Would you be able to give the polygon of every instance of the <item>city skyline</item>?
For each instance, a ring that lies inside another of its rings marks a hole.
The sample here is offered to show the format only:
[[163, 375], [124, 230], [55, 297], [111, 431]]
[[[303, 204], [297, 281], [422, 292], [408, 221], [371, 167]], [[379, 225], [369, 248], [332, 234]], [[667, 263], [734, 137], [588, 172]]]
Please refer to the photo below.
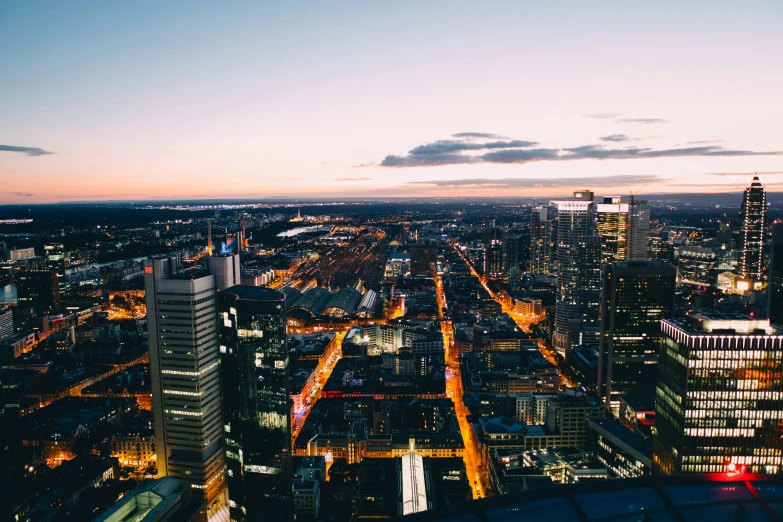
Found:
[[0, 108], [5, 116], [0, 126], [0, 204], [109, 200], [293, 197], [559, 196], [587, 187], [599, 194], [627, 194], [645, 186], [644, 193], [737, 192], [756, 171], [769, 192], [783, 191], [783, 145], [776, 141], [776, 124], [783, 116], [775, 88], [783, 79], [773, 64], [783, 44], [775, 23], [783, 9], [778, 3], [759, 1], [745, 4], [664, 2], [644, 7], [609, 2], [602, 11], [565, 1], [542, 4], [487, 3], [365, 5], [352, 3], [220, 6], [182, 4], [120, 6], [89, 2], [35, 8], [28, 4], [7, 5], [0, 20], [0, 41], [7, 73]]

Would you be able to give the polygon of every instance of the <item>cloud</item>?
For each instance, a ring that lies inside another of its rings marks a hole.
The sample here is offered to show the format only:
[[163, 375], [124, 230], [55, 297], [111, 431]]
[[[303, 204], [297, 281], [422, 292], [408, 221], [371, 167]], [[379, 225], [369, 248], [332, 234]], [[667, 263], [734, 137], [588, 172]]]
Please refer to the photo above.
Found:
[[657, 118], [620, 118], [615, 120], [615, 123], [628, 123], [647, 124], [651, 124], [668, 123], [668, 120]]
[[707, 175], [716, 176], [751, 176], [758, 175], [762, 176], [779, 175], [783, 174], [783, 171], [767, 171], [765, 172], [721, 172], [707, 173]]
[[[607, 148], [603, 145], [584, 145], [575, 147], [555, 148], [529, 148], [538, 144], [533, 141], [509, 140], [480, 143], [457, 140], [441, 140], [415, 147], [405, 155], [388, 155], [378, 164], [383, 167], [419, 167], [482, 163], [507, 164], [522, 164], [539, 161], [571, 161], [592, 159], [598, 160], [641, 159], [681, 157], [727, 157], [738, 156], [783, 155], [782, 151], [763, 151], [733, 150], [714, 145], [660, 149], [645, 147]], [[629, 139], [626, 135], [617, 134], [604, 137], [604, 141], [617, 142]], [[475, 152], [478, 154], [466, 154], [466, 152]]]
[[623, 134], [614, 134], [598, 138], [603, 141], [612, 142], [618, 142], [629, 141], [630, 139], [627, 135]]
[[473, 138], [486, 139], [508, 139], [503, 136], [491, 133], [473, 132], [462, 132], [460, 133], [452, 134], [452, 137], [457, 138], [465, 138], [469, 139]]
[[22, 197], [30, 197], [35, 196], [35, 193], [23, 192], [8, 192], [11, 194], [15, 196]]
[[489, 142], [487, 143], [467, 143], [463, 141], [451, 140], [441, 140], [416, 147], [410, 150], [409, 154], [416, 156], [428, 156], [434, 154], [439, 154], [473, 150], [520, 148], [534, 146], [537, 142], [517, 140]]
[[593, 114], [584, 114], [585, 117], [596, 119], [614, 119], [616, 118], [620, 115], [616, 113], [597, 113]]
[[331, 178], [332, 180], [337, 181], [368, 181], [373, 179], [374, 178], [366, 177], [334, 177], [336, 178]]
[[599, 187], [613, 187], [627, 185], [637, 185], [641, 183], [651, 183], [669, 181], [654, 175], [614, 175], [612, 176], [600, 176], [587, 178], [581, 177], [541, 178], [477, 178], [442, 180], [433, 180], [409, 182], [408, 185], [461, 188], [470, 187], [501, 188], [540, 188], [571, 187], [588, 183], [592, 186]]
[[0, 152], [15, 152], [24, 154], [28, 156], [37, 156], [54, 154], [53, 152], [47, 151], [43, 149], [35, 147], [29, 147], [6, 145], [0, 145]]

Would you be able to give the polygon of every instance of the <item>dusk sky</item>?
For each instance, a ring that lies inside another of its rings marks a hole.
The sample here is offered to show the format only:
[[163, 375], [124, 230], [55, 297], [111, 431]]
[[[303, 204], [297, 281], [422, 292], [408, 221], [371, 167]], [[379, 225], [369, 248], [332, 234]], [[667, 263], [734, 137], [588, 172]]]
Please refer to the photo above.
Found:
[[0, 8], [0, 203], [236, 197], [435, 196], [555, 196], [579, 188], [624, 195], [645, 185], [644, 193], [737, 191], [748, 185], [754, 170], [770, 190], [783, 190], [783, 1], [646, 2], [468, 1], [241, 2], [163, 1], [103, 1], [6, 1]]

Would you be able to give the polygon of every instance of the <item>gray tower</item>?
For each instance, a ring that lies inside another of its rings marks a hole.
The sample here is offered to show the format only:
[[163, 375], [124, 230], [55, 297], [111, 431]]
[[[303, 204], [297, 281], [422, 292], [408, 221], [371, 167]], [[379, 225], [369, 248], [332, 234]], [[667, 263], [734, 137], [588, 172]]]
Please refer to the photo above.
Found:
[[150, 350], [150, 368], [156, 449], [159, 476], [169, 476], [189, 484], [205, 498], [207, 517], [219, 520], [228, 520], [220, 378], [215, 277], [200, 268], [181, 270], [179, 255], [155, 257], [144, 261], [145, 283]]

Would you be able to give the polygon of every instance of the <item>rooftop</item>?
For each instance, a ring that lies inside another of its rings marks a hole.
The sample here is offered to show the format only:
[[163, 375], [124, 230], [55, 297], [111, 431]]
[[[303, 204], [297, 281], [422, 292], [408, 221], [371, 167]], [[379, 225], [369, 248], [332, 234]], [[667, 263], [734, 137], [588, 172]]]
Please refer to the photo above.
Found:
[[265, 301], [285, 301], [285, 295], [281, 292], [264, 287], [245, 285], [235, 285], [224, 290], [223, 293], [230, 293], [235, 295], [240, 299], [244, 300]]
[[745, 474], [730, 475], [717, 473], [673, 476], [651, 476], [631, 479], [583, 482], [479, 500], [408, 516], [411, 522], [430, 520], [469, 522], [523, 520], [527, 522], [572, 521], [577, 522], [664, 520], [739, 520], [768, 521], [780, 520], [779, 513], [783, 512], [783, 477]]

